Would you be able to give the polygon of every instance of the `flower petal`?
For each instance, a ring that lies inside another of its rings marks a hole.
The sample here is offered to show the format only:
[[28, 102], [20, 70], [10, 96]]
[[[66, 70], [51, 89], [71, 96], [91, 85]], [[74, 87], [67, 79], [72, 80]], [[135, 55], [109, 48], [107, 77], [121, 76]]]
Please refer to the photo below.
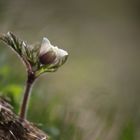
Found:
[[52, 50], [53, 47], [50, 42], [45, 36], [42, 41], [41, 47], [40, 50], [40, 55], [42, 55], [46, 53], [51, 50]]
[[68, 54], [65, 50], [61, 49], [58, 49], [57, 53], [57, 57], [61, 58], [67, 56]]
[[67, 59], [68, 55], [68, 53], [62, 49], [60, 49], [57, 47], [53, 47], [53, 50], [56, 54], [56, 58], [53, 63], [55, 67], [56, 66], [60, 66], [64, 64]]

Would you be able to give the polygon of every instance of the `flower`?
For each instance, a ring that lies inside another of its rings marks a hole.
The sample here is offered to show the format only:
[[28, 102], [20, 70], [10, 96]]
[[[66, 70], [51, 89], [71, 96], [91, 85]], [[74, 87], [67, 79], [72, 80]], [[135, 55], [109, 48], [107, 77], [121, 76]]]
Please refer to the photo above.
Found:
[[46, 37], [44, 37], [42, 42], [39, 54], [39, 60], [42, 65], [49, 65], [56, 66], [60, 66], [65, 63], [66, 59], [67, 61], [68, 54], [65, 50], [61, 49], [60, 50], [57, 46], [53, 46], [50, 42]]

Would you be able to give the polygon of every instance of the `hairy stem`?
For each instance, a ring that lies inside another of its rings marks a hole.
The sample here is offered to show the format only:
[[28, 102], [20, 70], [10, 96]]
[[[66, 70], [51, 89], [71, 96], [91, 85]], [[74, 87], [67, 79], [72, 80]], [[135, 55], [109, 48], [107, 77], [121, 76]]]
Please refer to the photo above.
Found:
[[29, 101], [30, 97], [33, 84], [35, 80], [35, 78], [34, 74], [29, 72], [28, 74], [28, 78], [25, 86], [25, 91], [23, 97], [22, 103], [20, 108], [20, 112], [19, 115], [22, 120], [26, 119], [26, 117], [28, 106]]

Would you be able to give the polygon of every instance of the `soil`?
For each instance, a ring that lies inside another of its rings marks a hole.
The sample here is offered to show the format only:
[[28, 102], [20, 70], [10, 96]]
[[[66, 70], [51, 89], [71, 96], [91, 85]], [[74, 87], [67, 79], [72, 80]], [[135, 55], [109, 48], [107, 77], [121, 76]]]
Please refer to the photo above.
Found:
[[0, 99], [0, 140], [48, 140], [48, 136], [43, 131], [39, 129], [32, 123], [26, 120], [21, 120], [13, 111], [13, 109], [11, 105], [5, 100], [1, 98]]

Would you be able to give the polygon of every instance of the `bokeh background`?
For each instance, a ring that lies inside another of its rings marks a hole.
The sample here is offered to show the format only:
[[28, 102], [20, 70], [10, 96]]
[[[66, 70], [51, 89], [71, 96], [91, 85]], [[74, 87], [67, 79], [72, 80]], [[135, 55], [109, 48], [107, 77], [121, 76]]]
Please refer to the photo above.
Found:
[[[140, 45], [140, 2], [136, 0], [54, 0], [0, 0], [0, 33], [5, 33], [11, 31], [30, 44], [42, 41], [42, 37], [47, 36], [53, 44], [69, 51], [69, 58], [66, 64], [55, 73], [49, 73], [41, 77], [35, 84], [31, 98], [28, 114], [28, 119], [49, 134], [51, 140], [140, 140], [140, 73]], [[22, 98], [26, 76], [25, 68], [15, 54], [6, 46], [0, 42], [0, 89], [1, 95], [9, 98], [15, 108], [15, 112], [18, 112], [19, 106]]]

